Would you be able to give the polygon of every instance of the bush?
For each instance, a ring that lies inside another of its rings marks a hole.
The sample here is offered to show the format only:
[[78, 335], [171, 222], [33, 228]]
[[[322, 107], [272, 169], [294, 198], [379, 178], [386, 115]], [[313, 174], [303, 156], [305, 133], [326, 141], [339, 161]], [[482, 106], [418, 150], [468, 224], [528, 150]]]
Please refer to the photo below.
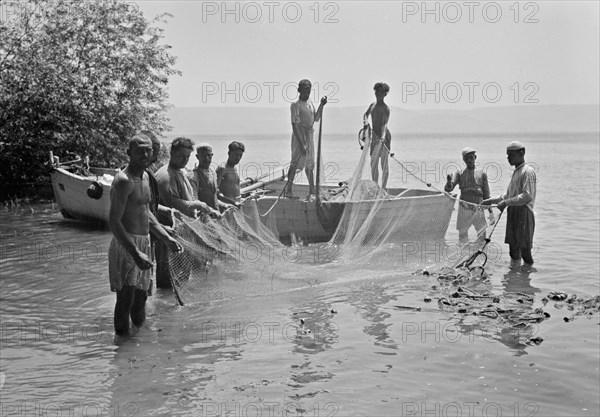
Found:
[[175, 59], [168, 51], [170, 47], [162, 43], [162, 29], [155, 25], [165, 22], [168, 15], [162, 15], [149, 22], [133, 3], [120, 3], [115, 0], [98, 2], [55, 0], [37, 0], [11, 3], [11, 10], [0, 24], [0, 185], [34, 182], [47, 175], [50, 167], [48, 155], [50, 149], [63, 160], [69, 151], [89, 157], [94, 166], [113, 167], [121, 165], [126, 161], [127, 140], [136, 131], [146, 129], [161, 134], [171, 128], [167, 125], [167, 84], [170, 76], [180, 73], [174, 69]]

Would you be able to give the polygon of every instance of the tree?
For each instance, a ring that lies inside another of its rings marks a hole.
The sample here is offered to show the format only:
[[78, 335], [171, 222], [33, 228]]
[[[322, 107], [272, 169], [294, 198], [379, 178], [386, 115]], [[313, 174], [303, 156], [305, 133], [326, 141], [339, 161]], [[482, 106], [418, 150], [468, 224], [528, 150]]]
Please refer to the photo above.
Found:
[[127, 139], [137, 130], [146, 129], [160, 133], [169, 129], [166, 116], [169, 76], [181, 74], [174, 69], [175, 57], [168, 53], [170, 46], [163, 44], [163, 30], [158, 26], [170, 15], [164, 14], [149, 22], [133, 3], [124, 3], [114, 0], [92, 1], [46, 0], [4, 3], [4, 20], [0, 22], [0, 185], [33, 182], [49, 173], [48, 151], [63, 156], [68, 152], [88, 155], [95, 166], [118, 166], [126, 160]]

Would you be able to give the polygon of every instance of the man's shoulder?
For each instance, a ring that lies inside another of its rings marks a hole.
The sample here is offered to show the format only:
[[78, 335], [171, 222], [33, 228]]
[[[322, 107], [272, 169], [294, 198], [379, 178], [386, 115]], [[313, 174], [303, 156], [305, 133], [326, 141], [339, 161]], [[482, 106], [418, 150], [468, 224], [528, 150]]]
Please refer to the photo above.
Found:
[[[128, 192], [132, 189], [136, 181], [136, 179], [126, 170], [122, 170], [115, 174], [113, 181], [111, 185], [111, 191], [115, 190], [114, 191], [118, 193]], [[141, 181], [138, 178], [137, 182]], [[143, 181], [144, 176], [142, 180]]]
[[166, 183], [170, 182], [176, 171], [169, 168], [168, 164], [166, 164], [161, 167], [154, 173], [154, 177], [155, 177], [158, 183]]
[[168, 168], [168, 164], [165, 164], [157, 169], [154, 173], [154, 174], [157, 178], [159, 175], [163, 175], [167, 174]]
[[133, 178], [127, 169], [125, 169], [117, 172], [114, 177], [112, 184], [112, 186], [119, 185], [119, 184], [133, 182], [134, 180]]

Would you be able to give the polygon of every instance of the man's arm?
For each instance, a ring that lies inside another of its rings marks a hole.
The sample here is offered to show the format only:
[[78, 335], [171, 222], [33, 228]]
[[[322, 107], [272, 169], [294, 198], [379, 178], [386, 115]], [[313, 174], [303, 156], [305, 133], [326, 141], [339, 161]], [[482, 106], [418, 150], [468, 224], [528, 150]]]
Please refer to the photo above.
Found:
[[460, 175], [458, 171], [453, 174], [448, 174], [447, 177], [447, 181], [445, 185], [444, 190], [449, 193], [452, 192], [456, 185], [460, 180]]
[[109, 214], [109, 228], [117, 240], [125, 250], [134, 260], [136, 264], [140, 269], [145, 270], [152, 267], [152, 263], [149, 257], [144, 253], [139, 250], [125, 229], [121, 220], [124, 213], [128, 198], [133, 189], [133, 185], [125, 178], [123, 173], [118, 173], [111, 187], [111, 193], [110, 198], [111, 202]]
[[307, 145], [304, 140], [304, 135], [301, 134], [299, 127], [299, 123], [292, 123], [292, 128], [294, 136], [298, 139], [301, 145], [302, 145], [303, 151], [305, 154], [307, 151]]
[[367, 109], [363, 116], [363, 126], [367, 126], [369, 123], [369, 117], [371, 113], [372, 105], [371, 103]]
[[[229, 205], [239, 206], [239, 202], [236, 200], [230, 198], [219, 192], [218, 195], [219, 204], [221, 204], [221, 202], [226, 203], [226, 206]], [[226, 210], [228, 207], [225, 207]]]
[[178, 242], [169, 235], [168, 233], [157, 220], [153, 213], [149, 212], [149, 222], [150, 230], [153, 234], [155, 236], [165, 242], [172, 251], [178, 252], [182, 250], [182, 249]]
[[194, 210], [198, 210], [207, 211], [208, 206], [204, 204], [205, 208], [200, 207], [204, 203], [198, 202], [202, 204], [193, 204], [195, 202], [178, 198], [172, 188], [170, 178], [159, 177], [158, 180], [158, 188], [161, 201], [169, 207], [174, 208], [177, 210], [190, 217], [194, 217]]
[[[490, 192], [488, 180], [486, 172], [482, 172], [482, 189], [483, 199], [486, 200], [490, 198]], [[489, 208], [489, 212], [493, 214], [493, 212], [491, 208]]]
[[504, 199], [502, 203], [505, 206], [522, 206], [527, 204], [532, 201], [533, 192], [536, 182], [536, 176], [534, 171], [525, 170], [522, 175], [523, 175], [523, 182], [524, 180], [522, 191], [521, 193], [514, 197]]
[[505, 193], [500, 195], [494, 198], [489, 198], [482, 201], [481, 205], [487, 205], [498, 204], [498, 209], [502, 211], [504, 210], [505, 206], [500, 204], [506, 197], [508, 194], [507, 192]]
[[324, 105], [327, 104], [327, 97], [325, 96], [321, 98], [320, 104], [316, 112], [314, 121], [317, 122], [321, 120]]
[[223, 166], [218, 166], [215, 171], [216, 175], [216, 178], [217, 188], [219, 188], [224, 177], [224, 173], [225, 169]]

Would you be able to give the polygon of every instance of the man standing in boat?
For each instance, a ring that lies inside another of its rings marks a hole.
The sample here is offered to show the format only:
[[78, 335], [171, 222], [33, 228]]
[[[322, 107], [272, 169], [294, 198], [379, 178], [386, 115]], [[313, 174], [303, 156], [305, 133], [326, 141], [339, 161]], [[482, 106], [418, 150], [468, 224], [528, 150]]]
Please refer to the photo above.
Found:
[[291, 104], [291, 121], [293, 130], [291, 144], [292, 156], [288, 173], [288, 180], [284, 192], [285, 197], [290, 198], [298, 198], [292, 194], [293, 183], [296, 171], [304, 168], [309, 184], [309, 194], [306, 201], [314, 201], [315, 194], [314, 169], [315, 165], [314, 132], [313, 124], [321, 119], [322, 109], [327, 102], [327, 98], [323, 97], [320, 102], [319, 109], [315, 111], [314, 105], [309, 98], [312, 86], [311, 81], [304, 79], [299, 82], [298, 88], [299, 100]]
[[114, 236], [110, 244], [108, 255], [109, 261], [109, 278], [111, 290], [117, 293], [114, 314], [114, 326], [116, 334], [124, 336], [128, 335], [130, 327], [129, 318], [135, 326], [141, 327], [145, 319], [145, 304], [152, 284], [150, 279], [152, 265], [149, 232], [165, 242], [171, 250], [180, 251], [181, 247], [162, 227], [150, 209], [151, 195], [148, 173], [144, 172], [152, 161], [152, 141], [144, 135], [136, 135], [130, 139], [128, 151], [129, 163], [126, 168], [116, 174], [111, 187], [110, 201], [109, 226]]
[[220, 201], [217, 180], [217, 174], [210, 166], [212, 162], [213, 152], [212, 147], [208, 144], [204, 143], [199, 145], [196, 150], [197, 152], [196, 156], [198, 160], [198, 166], [189, 174], [188, 178], [192, 186], [194, 193], [194, 197], [203, 202], [213, 209], [223, 211], [233, 207], [231, 204]]
[[[364, 128], [371, 133], [371, 144], [370, 148], [372, 180], [377, 184], [379, 177], [379, 172], [378, 165], [381, 164], [382, 172], [382, 188], [386, 189], [389, 173], [388, 159], [391, 147], [391, 133], [387, 127], [390, 115], [390, 110], [384, 100], [390, 89], [386, 83], [378, 82], [374, 86], [376, 101], [370, 105], [363, 117]], [[371, 125], [369, 125], [369, 115], [371, 118]]]
[[497, 203], [497, 208], [502, 211], [508, 206], [505, 241], [509, 246], [512, 267], [520, 267], [521, 259], [529, 266], [533, 265], [534, 261], [531, 253], [535, 226], [534, 206], [536, 197], [537, 180], [535, 170], [529, 165], [525, 163], [525, 146], [517, 141], [512, 141], [507, 146], [507, 159], [510, 165], [515, 167], [507, 191], [503, 194], [495, 198], [490, 198], [483, 201], [481, 205], [488, 205]]

